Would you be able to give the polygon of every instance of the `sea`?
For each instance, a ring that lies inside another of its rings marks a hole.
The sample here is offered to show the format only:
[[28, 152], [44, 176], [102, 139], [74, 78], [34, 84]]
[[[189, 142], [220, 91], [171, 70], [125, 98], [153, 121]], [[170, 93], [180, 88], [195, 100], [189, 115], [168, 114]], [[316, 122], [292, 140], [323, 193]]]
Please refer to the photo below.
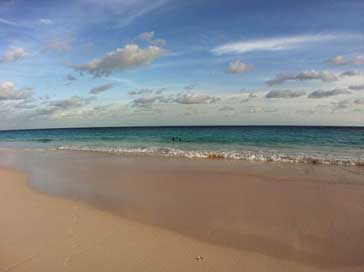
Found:
[[302, 126], [174, 126], [172, 127], [109, 127], [44, 129], [0, 131], [0, 148], [11, 148], [53, 150], [66, 150], [104, 152], [120, 155], [136, 154], [150, 156], [181, 157], [196, 159], [215, 159], [238, 160], [296, 163], [327, 164], [349, 166], [364, 166], [364, 127], [336, 127]]

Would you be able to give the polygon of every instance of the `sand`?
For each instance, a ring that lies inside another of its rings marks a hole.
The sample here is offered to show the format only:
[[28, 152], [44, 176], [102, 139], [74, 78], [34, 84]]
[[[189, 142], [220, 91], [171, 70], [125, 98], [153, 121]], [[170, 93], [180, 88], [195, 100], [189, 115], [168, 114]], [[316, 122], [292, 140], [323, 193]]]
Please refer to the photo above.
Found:
[[[120, 157], [86, 153], [62, 152], [40, 153], [2, 152], [0, 164], [9, 167], [0, 169], [0, 271], [291, 271], [364, 271], [364, 190], [360, 174], [351, 169], [286, 167], [263, 164], [243, 164], [220, 161], [177, 160], [156, 158]], [[9, 170], [10, 165], [24, 171]]]

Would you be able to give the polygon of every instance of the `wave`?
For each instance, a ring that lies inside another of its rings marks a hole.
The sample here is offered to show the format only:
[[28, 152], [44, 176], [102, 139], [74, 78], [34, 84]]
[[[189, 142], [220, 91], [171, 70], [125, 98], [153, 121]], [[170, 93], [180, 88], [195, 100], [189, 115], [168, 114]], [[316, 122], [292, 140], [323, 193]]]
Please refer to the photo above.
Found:
[[274, 151], [225, 151], [217, 151], [185, 150], [173, 148], [161, 147], [124, 148], [114, 147], [100, 147], [78, 146], [61, 146], [56, 148], [58, 150], [82, 151], [95, 152], [100, 152], [117, 154], [154, 155], [168, 157], [180, 157], [194, 159], [209, 159], [216, 160], [220, 159], [231, 160], [259, 161], [264, 162], [276, 162], [293, 163], [318, 164], [348, 166], [360, 166], [364, 167], [364, 159], [360, 158], [353, 158], [345, 156], [335, 156], [331, 154], [287, 154]]

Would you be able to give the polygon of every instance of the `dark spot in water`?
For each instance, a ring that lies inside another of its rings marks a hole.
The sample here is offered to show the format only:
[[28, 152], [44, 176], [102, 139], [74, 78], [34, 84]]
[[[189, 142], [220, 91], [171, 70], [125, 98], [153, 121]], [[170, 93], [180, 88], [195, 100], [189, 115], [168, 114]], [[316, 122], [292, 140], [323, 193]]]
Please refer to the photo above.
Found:
[[43, 138], [39, 139], [35, 139], [34, 141], [43, 143], [47, 143], [53, 141], [50, 139], [46, 138]]

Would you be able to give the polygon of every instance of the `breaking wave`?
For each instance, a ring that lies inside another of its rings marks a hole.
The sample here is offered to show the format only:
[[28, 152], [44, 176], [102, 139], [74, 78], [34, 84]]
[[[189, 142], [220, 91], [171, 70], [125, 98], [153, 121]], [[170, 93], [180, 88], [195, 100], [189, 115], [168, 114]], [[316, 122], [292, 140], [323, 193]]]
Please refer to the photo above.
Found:
[[359, 157], [355, 158], [344, 155], [336, 155], [325, 153], [316, 154], [312, 153], [296, 152], [287, 153], [274, 151], [265, 150], [253, 151], [249, 150], [239, 151], [219, 151], [197, 150], [187, 150], [165, 147], [153, 147], [131, 148], [107, 147], [72, 146], [62, 146], [55, 148], [58, 150], [82, 151], [95, 152], [100, 152], [124, 155], [125, 154], [145, 155], [169, 157], [180, 157], [194, 159], [214, 159], [237, 160], [253, 161], [272, 162], [298, 163], [311, 164], [339, 165], [342, 166], [360, 166], [364, 167], [364, 157]]

